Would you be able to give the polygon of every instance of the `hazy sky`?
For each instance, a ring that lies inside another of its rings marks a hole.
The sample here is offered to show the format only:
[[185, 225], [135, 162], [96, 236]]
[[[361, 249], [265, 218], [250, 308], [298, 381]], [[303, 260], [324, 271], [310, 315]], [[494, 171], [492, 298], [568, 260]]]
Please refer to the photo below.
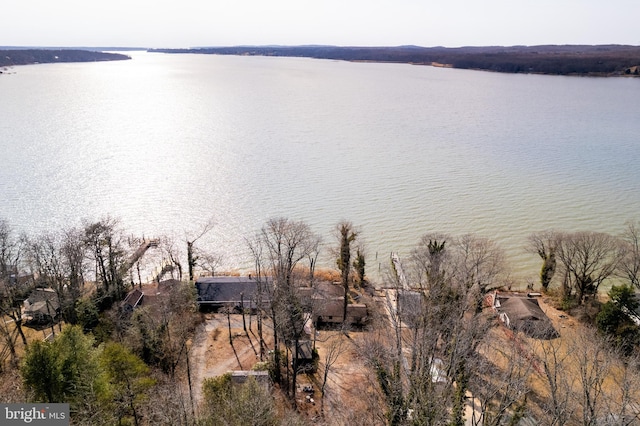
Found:
[[386, 46], [410, 44], [428, 46], [572, 44], [640, 44], [640, 32], [637, 27], [640, 10], [639, 0], [314, 0], [21, 0], [6, 0], [0, 9], [0, 45], [37, 46], [121, 46], [166, 47], [221, 46], [248, 44], [285, 44], [379, 45]]

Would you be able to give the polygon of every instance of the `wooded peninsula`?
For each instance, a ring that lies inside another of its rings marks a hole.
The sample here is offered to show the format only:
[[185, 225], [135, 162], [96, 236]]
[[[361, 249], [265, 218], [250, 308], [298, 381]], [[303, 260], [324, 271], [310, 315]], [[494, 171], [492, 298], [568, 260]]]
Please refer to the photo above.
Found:
[[618, 45], [567, 45], [462, 47], [457, 48], [406, 46], [392, 47], [350, 47], [308, 45], [310, 46], [254, 46], [214, 47], [183, 49], [151, 49], [150, 52], [173, 53], [193, 53], [204, 54], [302, 57], [351, 61], [402, 63], [439, 66], [463, 69], [471, 69], [510, 73], [529, 73], [559, 75], [600, 76], [635, 76], [639, 75], [640, 57], [640, 46]]
[[6, 50], [0, 50], [0, 67], [5, 67], [19, 65], [25, 65], [43, 63], [74, 62], [85, 62], [104, 61], [123, 60], [132, 59], [128, 55], [97, 51], [74, 49], [8, 49]]

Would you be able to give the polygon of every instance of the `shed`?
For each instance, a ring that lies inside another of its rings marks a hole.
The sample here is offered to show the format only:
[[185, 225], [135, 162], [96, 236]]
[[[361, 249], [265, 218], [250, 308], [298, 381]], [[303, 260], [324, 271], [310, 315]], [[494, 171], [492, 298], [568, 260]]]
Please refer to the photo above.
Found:
[[297, 352], [291, 346], [290, 349], [295, 358], [296, 354], [297, 354], [297, 359], [294, 359], [293, 364], [294, 367], [302, 371], [315, 373], [317, 367], [315, 361], [317, 357], [317, 353], [313, 349], [312, 342], [308, 340], [301, 340], [297, 342]]
[[250, 378], [254, 378], [258, 384], [260, 384], [266, 387], [270, 386], [270, 377], [268, 371], [241, 370], [230, 371], [231, 379], [232, 383], [238, 385], [243, 384]]
[[135, 289], [130, 291], [122, 302], [121, 304], [121, 308], [124, 312], [129, 313], [133, 312], [134, 309], [141, 304], [144, 295], [140, 289]]
[[[318, 301], [315, 303], [313, 315], [314, 322], [320, 324], [324, 323], [335, 324], [343, 322], [344, 304], [344, 298], [335, 298]], [[362, 325], [366, 324], [368, 312], [366, 304], [347, 304], [347, 321], [353, 325]]]

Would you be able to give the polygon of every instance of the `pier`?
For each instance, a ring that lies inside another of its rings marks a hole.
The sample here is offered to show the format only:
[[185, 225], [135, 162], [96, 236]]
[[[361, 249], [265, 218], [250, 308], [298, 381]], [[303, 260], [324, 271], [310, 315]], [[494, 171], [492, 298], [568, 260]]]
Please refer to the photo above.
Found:
[[141, 244], [138, 249], [134, 252], [124, 264], [122, 268], [122, 272], [123, 274], [129, 271], [129, 270], [146, 252], [150, 248], [156, 248], [159, 244], [159, 239], [152, 239], [148, 240], [143, 240]]

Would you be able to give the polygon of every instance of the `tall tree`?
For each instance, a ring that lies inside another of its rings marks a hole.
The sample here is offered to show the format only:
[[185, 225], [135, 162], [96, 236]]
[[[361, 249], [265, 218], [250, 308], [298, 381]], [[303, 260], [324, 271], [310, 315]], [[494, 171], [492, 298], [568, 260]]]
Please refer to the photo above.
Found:
[[468, 289], [476, 287], [480, 292], [483, 295], [492, 289], [503, 285], [506, 272], [505, 257], [504, 251], [493, 241], [487, 238], [475, 236], [470, 233], [459, 238], [455, 243], [455, 270], [457, 282], [465, 283]]
[[269, 311], [274, 330], [274, 377], [277, 382], [281, 382], [281, 359], [280, 344], [282, 339], [291, 348], [293, 360], [285, 363], [287, 368], [294, 366], [291, 376], [291, 381], [286, 388], [295, 402], [296, 383], [298, 371], [297, 366], [299, 343], [304, 333], [304, 327], [306, 319], [298, 289], [304, 284], [308, 285], [309, 275], [297, 269], [304, 260], [314, 259], [319, 247], [320, 239], [310, 228], [307, 224], [301, 221], [294, 221], [284, 218], [275, 218], [267, 221], [250, 247], [256, 262], [256, 269], [271, 277], [273, 281], [273, 287], [267, 286], [267, 291], [271, 291], [271, 303]]
[[149, 376], [149, 369], [143, 361], [121, 344], [112, 342], [106, 344], [100, 356], [100, 365], [104, 369], [108, 383], [108, 389], [105, 403], [110, 401], [117, 418], [120, 422], [126, 418], [132, 418], [135, 425], [139, 425], [142, 417], [140, 410], [141, 403], [148, 397], [148, 392], [155, 383], [154, 379]]
[[[392, 424], [403, 424], [409, 409], [415, 425], [463, 424], [467, 391], [487, 373], [472, 360], [477, 356], [479, 346], [485, 339], [490, 322], [480, 309], [485, 292], [502, 284], [503, 258], [501, 250], [491, 241], [469, 235], [458, 239], [440, 234], [426, 234], [412, 253], [408, 274], [416, 287], [410, 290], [396, 289], [394, 295], [389, 295], [385, 318], [381, 319], [379, 341], [365, 349], [387, 403], [388, 420]], [[515, 369], [507, 376], [511, 389], [519, 389], [523, 376], [519, 369]], [[514, 400], [504, 397], [503, 406], [513, 406]], [[389, 324], [394, 328], [386, 336], [383, 332]]]
[[199, 257], [194, 251], [194, 244], [212, 230], [214, 225], [214, 221], [211, 217], [207, 222], [197, 234], [193, 236], [186, 236], [187, 252], [187, 261], [188, 267], [189, 281], [193, 281], [194, 277], [194, 270], [197, 264]]
[[411, 252], [411, 261], [413, 265], [412, 272], [415, 276], [415, 282], [425, 289], [433, 289], [443, 284], [446, 274], [452, 272], [443, 270], [445, 266], [450, 266], [449, 259], [450, 253], [447, 249], [447, 241], [451, 247], [452, 237], [444, 234], [434, 233], [430, 233], [422, 236], [418, 244]]
[[65, 317], [70, 323], [75, 324], [77, 321], [76, 308], [83, 295], [85, 285], [86, 263], [87, 254], [84, 242], [82, 230], [75, 228], [71, 228], [64, 231], [62, 236], [61, 255], [65, 271], [67, 285], [65, 289], [67, 304], [70, 308]]
[[362, 287], [366, 284], [365, 271], [366, 264], [365, 253], [365, 248], [364, 244], [359, 244], [356, 248], [356, 254], [355, 258], [353, 262], [353, 266], [355, 270], [356, 276], [356, 282], [358, 286]]
[[339, 254], [336, 262], [338, 268], [341, 272], [341, 282], [344, 290], [343, 313], [343, 322], [347, 324], [347, 310], [349, 299], [349, 282], [351, 254], [351, 247], [358, 234], [354, 229], [352, 222], [343, 221], [337, 225], [337, 231], [339, 239]]
[[640, 288], [640, 230], [637, 223], [632, 222], [628, 222], [627, 227], [621, 238], [621, 255], [619, 259], [617, 274], [630, 282], [628, 283], [636, 288]]
[[[615, 238], [608, 234], [595, 232], [576, 232], [574, 233], [564, 233], [560, 236], [557, 248], [557, 256], [563, 268], [565, 283], [565, 287], [570, 291], [575, 290], [578, 303], [584, 303], [586, 296], [595, 295], [600, 285], [614, 273], [619, 260], [619, 246]], [[570, 297], [570, 293], [565, 296]]]
[[123, 236], [118, 220], [107, 217], [99, 221], [86, 224], [84, 228], [85, 232], [85, 243], [89, 249], [92, 257], [95, 262], [96, 278], [101, 285], [100, 291], [102, 294], [102, 298], [107, 306], [115, 300], [121, 300], [124, 296], [126, 292], [124, 277], [127, 271], [125, 265], [127, 265], [126, 253]]
[[38, 286], [51, 288], [55, 291], [64, 320], [72, 324], [77, 323], [76, 306], [83, 295], [84, 285], [84, 278], [86, 267], [86, 248], [83, 231], [72, 228], [58, 233], [46, 233], [29, 240], [28, 249], [28, 255], [30, 266], [36, 273]]
[[22, 252], [22, 241], [15, 236], [8, 222], [4, 219], [0, 219], [0, 279], [7, 279], [18, 273], [18, 266]]
[[540, 273], [540, 281], [543, 291], [547, 291], [556, 270], [556, 255], [558, 240], [558, 234], [553, 231], [545, 231], [532, 234], [529, 236], [528, 241], [529, 249], [535, 253], [537, 253], [543, 262]]
[[[6, 349], [11, 357], [11, 363], [17, 366], [18, 360], [16, 349], [16, 339], [20, 337], [23, 345], [27, 346], [27, 340], [22, 329], [22, 315], [21, 310], [22, 302], [27, 296], [32, 287], [32, 280], [20, 280], [20, 266], [23, 260], [26, 243], [26, 236], [15, 236], [8, 222], [0, 219], [0, 315], [5, 315], [11, 319], [0, 323], [0, 335]], [[0, 358], [0, 370], [5, 359]], [[6, 350], [0, 350], [0, 354], [4, 354]]]
[[551, 426], [561, 426], [568, 424], [576, 408], [573, 404], [573, 389], [576, 384], [576, 375], [569, 372], [570, 366], [572, 365], [571, 352], [566, 349], [560, 339], [550, 339], [548, 340], [538, 340], [534, 342], [535, 351], [540, 367], [536, 369], [541, 380], [541, 385], [547, 397], [542, 401], [541, 406], [543, 415], [542, 422]]
[[27, 349], [21, 370], [25, 386], [32, 394], [35, 401], [55, 403], [60, 402], [70, 403], [72, 413], [81, 413], [81, 416], [96, 414], [88, 412], [87, 407], [94, 406], [104, 388], [104, 384], [98, 362], [98, 350], [93, 347], [93, 338], [84, 335], [81, 328], [77, 326], [66, 326], [53, 342], [45, 341], [35, 341]]

